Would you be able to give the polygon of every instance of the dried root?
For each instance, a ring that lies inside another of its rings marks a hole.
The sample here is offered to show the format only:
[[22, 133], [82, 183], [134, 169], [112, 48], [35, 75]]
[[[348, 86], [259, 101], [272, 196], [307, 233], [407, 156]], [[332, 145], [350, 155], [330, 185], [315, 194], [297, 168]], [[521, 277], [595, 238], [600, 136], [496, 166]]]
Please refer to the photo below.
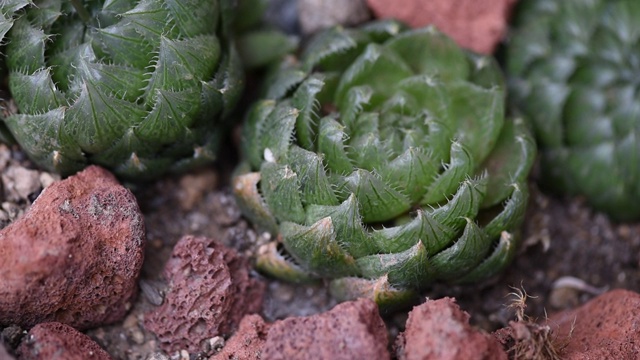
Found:
[[539, 325], [536, 320], [525, 314], [527, 298], [533, 298], [528, 295], [524, 289], [520, 289], [514, 288], [514, 292], [510, 293], [513, 298], [508, 307], [514, 310], [516, 319], [515, 321], [510, 321], [508, 327], [502, 330], [501, 334], [498, 335], [501, 339], [510, 359], [519, 360], [562, 360], [561, 353], [568, 343], [568, 338], [564, 339], [559, 339], [553, 332], [549, 325]]

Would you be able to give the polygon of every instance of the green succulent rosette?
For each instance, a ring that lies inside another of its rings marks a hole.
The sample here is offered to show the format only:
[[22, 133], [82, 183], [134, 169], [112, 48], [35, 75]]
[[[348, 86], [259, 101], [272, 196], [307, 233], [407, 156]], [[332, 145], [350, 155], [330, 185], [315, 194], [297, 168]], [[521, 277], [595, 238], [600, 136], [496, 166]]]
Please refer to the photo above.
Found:
[[583, 195], [594, 208], [607, 213], [616, 220], [631, 220], [640, 218], [640, 96], [638, 90], [640, 67], [640, 2], [633, 0], [581, 0], [567, 1], [545, 0], [522, 0], [517, 7], [506, 54], [512, 102], [532, 123], [541, 151], [541, 181], [545, 187], [562, 194]]
[[331, 289], [338, 298], [370, 297], [385, 307], [400, 303], [436, 281], [452, 283], [474, 282], [495, 275], [511, 261], [518, 242], [518, 230], [524, 215], [528, 195], [526, 180], [535, 155], [535, 143], [522, 120], [505, 119], [505, 88], [501, 72], [493, 59], [466, 52], [433, 27], [410, 31], [397, 21], [374, 22], [358, 29], [333, 28], [314, 37], [299, 58], [286, 61], [272, 79], [265, 98], [252, 107], [244, 125], [243, 158], [233, 182], [235, 196], [244, 214], [260, 229], [271, 234], [271, 242], [260, 247], [256, 261], [259, 268], [272, 275], [297, 282], [321, 277], [331, 280]]
[[230, 114], [243, 88], [242, 66], [229, 38], [233, 9], [231, 0], [138, 0], [74, 1], [52, 0], [42, 1], [8, 0], [0, 5], [4, 17], [0, 25], [0, 31], [6, 31], [5, 58], [9, 73], [9, 87], [19, 111], [4, 119], [4, 124], [31, 159], [44, 168], [67, 176], [90, 164], [97, 164], [110, 169], [122, 178], [137, 180], [151, 179], [168, 172], [179, 172], [214, 160]]

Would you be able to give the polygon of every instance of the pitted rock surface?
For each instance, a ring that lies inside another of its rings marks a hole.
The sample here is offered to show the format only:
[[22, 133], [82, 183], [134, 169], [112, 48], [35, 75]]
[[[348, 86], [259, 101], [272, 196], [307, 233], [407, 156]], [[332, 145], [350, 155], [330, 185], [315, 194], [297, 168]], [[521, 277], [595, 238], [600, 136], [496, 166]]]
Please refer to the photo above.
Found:
[[455, 299], [446, 297], [438, 300], [430, 300], [414, 308], [409, 314], [405, 332], [401, 333], [396, 340], [397, 356], [399, 360], [507, 360], [507, 355], [497, 340], [488, 334], [473, 328], [469, 323], [470, 316], [455, 303]]
[[56, 322], [40, 323], [32, 328], [25, 337], [18, 349], [19, 358], [23, 360], [84, 360], [88, 359], [97, 360], [112, 360], [111, 356], [87, 335], [81, 333], [68, 325]]
[[616, 289], [599, 296], [576, 309], [553, 314], [546, 322], [555, 333], [555, 338], [560, 342], [566, 345], [562, 353], [563, 359], [572, 360], [607, 359], [640, 359], [640, 294], [628, 290]]
[[18, 324], [27, 328], [41, 322], [56, 321], [81, 329], [112, 323], [121, 319], [130, 307], [137, 290], [136, 282], [143, 260], [143, 250], [145, 233], [144, 222], [134, 195], [120, 184], [112, 174], [98, 166], [91, 166], [76, 175], [50, 185], [39, 196], [23, 217], [0, 231], [0, 325]]
[[163, 304], [145, 315], [145, 327], [157, 335], [161, 346], [167, 352], [186, 350], [192, 353], [201, 350], [201, 342], [212, 337], [220, 335], [230, 335], [237, 327], [244, 315], [261, 311], [265, 288], [264, 284], [249, 275], [249, 261], [235, 251], [209, 238], [190, 236], [183, 236], [175, 246], [171, 257], [165, 266], [164, 276], [168, 281], [167, 294]]
[[460, 45], [479, 53], [491, 54], [506, 33], [508, 16], [516, 0], [397, 0], [393, 1], [383, 0], [367, 0], [369, 6], [378, 18], [395, 18], [403, 21], [414, 27], [422, 27], [432, 24], [451, 37]]
[[293, 317], [277, 321], [271, 325], [266, 340], [261, 356], [261, 360], [292, 359], [306, 359], [310, 358], [340, 360], [363, 359], [389, 359], [387, 331], [376, 304], [368, 299], [360, 299], [355, 301], [342, 303], [327, 312], [307, 317]]
[[264, 319], [260, 315], [254, 314], [244, 316], [237, 330], [234, 334], [226, 343], [220, 352], [209, 358], [209, 360], [227, 360], [232, 359], [255, 360], [261, 360], [262, 351], [268, 332], [270, 325], [265, 323]]

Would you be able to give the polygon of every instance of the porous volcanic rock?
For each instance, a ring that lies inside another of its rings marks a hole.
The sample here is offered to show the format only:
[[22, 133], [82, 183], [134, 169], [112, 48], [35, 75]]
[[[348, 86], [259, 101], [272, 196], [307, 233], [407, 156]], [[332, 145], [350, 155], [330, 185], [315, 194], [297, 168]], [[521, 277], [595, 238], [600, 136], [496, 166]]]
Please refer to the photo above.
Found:
[[403, 333], [399, 334], [395, 344], [398, 360], [506, 360], [507, 356], [498, 341], [490, 335], [474, 328], [469, 323], [469, 314], [460, 309], [453, 298], [446, 297], [438, 300], [429, 300], [422, 304], [413, 308], [406, 323], [406, 329]]
[[546, 321], [555, 333], [555, 341], [565, 346], [561, 354], [565, 360], [612, 359], [640, 359], [640, 294], [628, 290], [616, 289], [599, 296], [576, 309], [554, 314]]
[[262, 350], [269, 330], [269, 326], [260, 315], [254, 314], [244, 316], [238, 328], [234, 334], [226, 343], [220, 352], [209, 358], [209, 360], [227, 360], [231, 359], [258, 360], [262, 359]]
[[367, 0], [369, 6], [378, 18], [395, 18], [403, 21], [414, 27], [422, 27], [432, 24], [451, 37], [462, 46], [480, 53], [491, 54], [506, 32], [509, 13], [516, 0], [397, 0], [393, 1], [383, 0]]
[[269, 330], [261, 356], [261, 360], [296, 359], [330, 359], [334, 360], [371, 359], [383, 360], [389, 359], [387, 331], [376, 304], [367, 298], [339, 304], [329, 311], [324, 313], [307, 317], [293, 317], [277, 321], [272, 324]]
[[2, 342], [0, 342], [0, 359], [5, 360], [14, 360], [15, 358], [9, 354]]
[[17, 351], [20, 360], [84, 360], [88, 359], [97, 360], [112, 360], [111, 356], [88, 336], [76, 330], [72, 327], [58, 322], [48, 322], [39, 324], [32, 328], [21, 343]]
[[0, 325], [18, 324], [27, 328], [41, 322], [58, 321], [80, 329], [84, 329], [120, 320], [130, 307], [137, 290], [136, 282], [143, 260], [143, 250], [145, 233], [144, 222], [134, 195], [120, 184], [112, 174], [98, 166], [91, 166], [76, 175], [55, 183], [46, 188], [23, 216], [0, 232]]
[[163, 275], [168, 282], [167, 294], [163, 304], [146, 314], [144, 326], [158, 337], [161, 347], [168, 352], [184, 350], [194, 353], [200, 351], [202, 341], [218, 335], [230, 335], [237, 327], [244, 315], [261, 311], [265, 288], [265, 284], [249, 276], [250, 268], [248, 260], [233, 250], [209, 238], [188, 235], [181, 238], [174, 248], [171, 257], [165, 266]]

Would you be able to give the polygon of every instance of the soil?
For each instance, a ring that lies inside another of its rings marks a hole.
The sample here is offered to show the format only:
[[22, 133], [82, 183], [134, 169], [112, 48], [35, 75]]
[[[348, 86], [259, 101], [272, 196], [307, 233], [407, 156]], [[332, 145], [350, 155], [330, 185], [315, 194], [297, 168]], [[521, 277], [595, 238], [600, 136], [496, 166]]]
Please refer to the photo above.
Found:
[[[508, 306], [519, 288], [528, 294], [526, 314], [541, 320], [549, 313], [576, 306], [609, 289], [618, 288], [640, 291], [640, 224], [614, 224], [604, 214], [595, 213], [579, 198], [562, 198], [545, 193], [537, 188], [534, 175], [531, 180], [531, 195], [520, 252], [512, 264], [500, 277], [474, 287], [437, 285], [423, 294], [427, 298], [455, 297], [461, 308], [470, 313], [472, 324], [489, 331], [505, 326], [515, 315]], [[141, 292], [130, 314], [120, 323], [91, 330], [86, 332], [116, 359], [132, 359], [167, 358], [160, 351], [154, 336], [141, 326], [144, 314], [161, 298], [164, 285], [159, 275], [175, 243], [184, 234], [200, 235], [215, 238], [249, 256], [259, 236], [242, 217], [231, 194], [228, 180], [234, 164], [234, 156], [228, 156], [230, 160], [211, 168], [177, 177], [165, 178], [149, 186], [132, 187], [144, 214], [147, 230], [147, 242], [145, 260], [140, 280]], [[269, 285], [262, 315], [269, 321], [294, 316], [305, 316], [328, 310], [336, 304], [322, 284], [294, 285], [271, 279], [263, 278]], [[406, 322], [407, 310], [385, 315], [391, 338], [395, 336]], [[17, 159], [24, 168], [33, 168], [18, 149], [2, 147], [0, 152], [11, 151], [10, 158]], [[18, 329], [6, 328], [2, 335], [12, 336], [15, 344]], [[203, 352], [195, 358], [205, 358], [213, 349], [203, 347]], [[24, 201], [15, 206], [28, 207]]]

